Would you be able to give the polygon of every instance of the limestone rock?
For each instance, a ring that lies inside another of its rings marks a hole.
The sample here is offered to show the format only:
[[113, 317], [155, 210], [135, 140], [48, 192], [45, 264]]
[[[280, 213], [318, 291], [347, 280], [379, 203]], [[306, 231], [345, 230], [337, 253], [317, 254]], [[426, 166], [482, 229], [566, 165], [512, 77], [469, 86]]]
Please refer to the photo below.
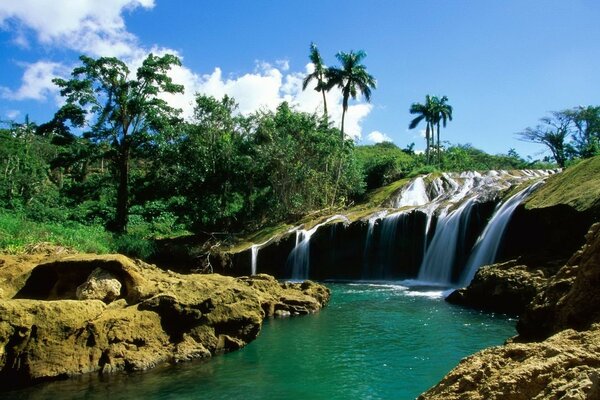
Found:
[[[202, 275], [198, 274], [182, 275], [118, 255], [76, 255], [39, 265], [25, 274], [28, 278], [14, 280], [13, 299], [0, 299], [0, 386], [27, 384], [37, 380], [57, 378], [92, 372], [102, 373], [144, 370], [163, 364], [208, 357], [241, 348], [258, 336], [264, 317], [275, 315], [277, 311], [301, 314], [315, 312], [326, 304], [329, 298], [329, 290], [315, 283], [281, 284], [268, 275], [241, 279], [213, 274]], [[76, 300], [86, 295], [90, 280], [101, 281], [108, 277], [116, 288], [115, 280], [121, 285], [120, 293], [113, 289], [96, 292], [94, 300]]]
[[100, 268], [96, 268], [89, 276], [87, 280], [81, 285], [76, 288], [76, 296], [78, 300], [101, 300], [107, 303], [109, 303], [120, 297], [122, 285], [120, 281], [112, 274]]
[[463, 400], [530, 400], [553, 399], [600, 399], [600, 324], [595, 324], [588, 332], [578, 332], [571, 330], [565, 330], [540, 343], [513, 343], [484, 350], [464, 359], [434, 387], [422, 394], [418, 399]]
[[592, 226], [586, 236], [587, 242], [549, 282], [547, 288], [535, 297], [522, 316], [517, 325], [520, 340], [540, 340], [564, 329], [571, 328], [579, 330], [587, 329], [592, 323], [600, 322], [600, 261], [600, 222]]
[[446, 299], [448, 302], [482, 310], [513, 315], [520, 315], [537, 294], [541, 292], [546, 286], [549, 278], [554, 273], [556, 268], [534, 268], [521, 264], [518, 259], [482, 267], [478, 271], [469, 286], [452, 292]]

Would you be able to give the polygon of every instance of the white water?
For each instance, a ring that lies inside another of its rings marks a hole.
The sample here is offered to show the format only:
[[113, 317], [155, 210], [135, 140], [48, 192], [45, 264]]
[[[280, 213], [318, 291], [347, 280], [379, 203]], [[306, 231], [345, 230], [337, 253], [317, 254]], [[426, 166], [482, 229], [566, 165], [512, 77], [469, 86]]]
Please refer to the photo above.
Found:
[[461, 283], [465, 286], [469, 284], [477, 271], [481, 266], [491, 264], [495, 261], [502, 238], [512, 214], [519, 204], [544, 182], [540, 181], [519, 192], [510, 198], [505, 202], [497, 206], [496, 210], [482, 233], [479, 237], [470, 256], [461, 278]]
[[251, 250], [251, 274], [256, 276], [257, 272], [257, 261], [259, 249], [259, 245], [252, 245]]
[[257, 263], [259, 250], [264, 246], [268, 244], [271, 240], [271, 238], [266, 241], [262, 243], [258, 244], [255, 244], [251, 246], [251, 274], [256, 276], [257, 272]]
[[[431, 242], [427, 248], [421, 265], [419, 271], [418, 280], [425, 282], [437, 284], [451, 284], [452, 272], [455, 260], [461, 232], [468, 222], [472, 207], [474, 203], [473, 199], [469, 199], [462, 204], [459, 208], [447, 214], [447, 209], [442, 211], [438, 218], [435, 232]], [[464, 228], [462, 232], [464, 235]]]
[[411, 182], [406, 189], [398, 199], [393, 207], [398, 208], [409, 206], [419, 206], [427, 204], [429, 201], [429, 197], [427, 196], [426, 189], [424, 181], [422, 177], [418, 177]]
[[343, 215], [334, 215], [323, 222], [314, 226], [312, 229], [308, 230], [300, 229], [296, 230], [296, 239], [294, 248], [288, 257], [288, 262], [291, 262], [292, 266], [292, 280], [305, 280], [309, 278], [310, 260], [310, 240], [312, 235], [322, 226], [334, 220], [339, 219], [347, 223], [349, 222], [348, 218]]

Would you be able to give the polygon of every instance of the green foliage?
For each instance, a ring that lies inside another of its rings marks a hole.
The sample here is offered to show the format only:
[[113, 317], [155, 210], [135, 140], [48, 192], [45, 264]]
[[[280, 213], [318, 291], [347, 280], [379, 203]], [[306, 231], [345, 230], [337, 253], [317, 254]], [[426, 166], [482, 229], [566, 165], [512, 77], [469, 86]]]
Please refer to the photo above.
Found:
[[[418, 115], [409, 123], [409, 129], [413, 129], [417, 127], [420, 122], [424, 120], [426, 123], [426, 132], [425, 130], [426, 146], [425, 157], [428, 164], [432, 162], [433, 158], [431, 153], [435, 148], [437, 156], [437, 164], [441, 164], [441, 151], [442, 151], [440, 139], [440, 122], [445, 127], [448, 121], [452, 121], [452, 116], [453, 108], [447, 103], [448, 99], [445, 95], [441, 97], [426, 95], [424, 104], [418, 103], [414, 103], [410, 106], [409, 113]], [[437, 145], [435, 144], [434, 135], [434, 131], [437, 126]]]
[[561, 167], [568, 165], [577, 157], [588, 158], [600, 154], [600, 106], [581, 106], [571, 109], [551, 112], [549, 116], [540, 119], [540, 124], [534, 127], [529, 127], [517, 134], [522, 140], [545, 145], [550, 150], [555, 161]]
[[67, 121], [75, 128], [86, 129], [82, 135], [92, 142], [104, 147], [114, 161], [117, 180], [116, 214], [113, 225], [114, 230], [123, 233], [127, 227], [129, 199], [129, 179], [130, 159], [132, 152], [143, 151], [145, 145], [155, 145], [165, 140], [164, 136], [172, 132], [171, 128], [178, 120], [179, 110], [172, 108], [158, 94], [165, 93], [183, 93], [183, 86], [174, 84], [167, 73], [172, 66], [181, 64], [178, 58], [169, 54], [159, 57], [150, 54], [138, 69], [134, 78], [130, 76], [130, 70], [123, 61], [110, 57], [103, 57], [96, 59], [85, 56], [80, 57], [82, 65], [73, 69], [72, 78], [68, 80], [57, 78], [52, 81], [60, 87], [60, 93], [66, 101], [56, 114], [53, 120], [41, 130], [49, 132], [59, 132], [63, 137], [70, 134]]
[[337, 52], [336, 57], [342, 66], [338, 67], [332, 67], [327, 69], [326, 73], [327, 81], [326, 86], [328, 91], [337, 86], [342, 92], [342, 105], [343, 111], [341, 125], [341, 139], [344, 140], [344, 124], [345, 114], [348, 108], [350, 98], [355, 99], [360, 93], [368, 101], [370, 101], [372, 90], [376, 88], [376, 81], [374, 77], [368, 73], [366, 67], [362, 62], [367, 54], [362, 50], [357, 51], [343, 52]]
[[420, 161], [418, 157], [408, 154], [389, 141], [368, 146], [359, 146], [355, 148], [355, 153], [362, 170], [366, 185], [367, 190], [371, 190], [388, 184], [405, 176], [418, 165]]
[[21, 213], [0, 211], [0, 251], [16, 253], [22, 252], [27, 246], [42, 242], [46, 242], [57, 245], [72, 248], [82, 252], [107, 253], [113, 251], [111, 235], [100, 226], [86, 226], [71, 222], [46, 222], [32, 221]]

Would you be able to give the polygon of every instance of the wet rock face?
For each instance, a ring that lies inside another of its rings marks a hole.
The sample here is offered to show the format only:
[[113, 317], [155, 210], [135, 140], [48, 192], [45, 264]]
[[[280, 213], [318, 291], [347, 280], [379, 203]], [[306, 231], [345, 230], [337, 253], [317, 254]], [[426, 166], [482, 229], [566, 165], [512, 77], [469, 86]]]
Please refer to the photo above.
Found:
[[535, 262], [539, 260], [566, 260], [585, 243], [585, 235], [594, 220], [589, 213], [578, 211], [567, 205], [561, 204], [550, 207], [528, 209], [521, 205], [516, 209], [507, 227], [498, 257], [500, 261], [524, 257], [525, 264], [531, 263], [527, 258], [531, 259]]
[[579, 330], [587, 329], [591, 324], [600, 321], [600, 222], [592, 227], [586, 236], [587, 242], [549, 282], [547, 288], [533, 299], [517, 325], [520, 340], [537, 340], [545, 338], [563, 329], [571, 328]]
[[[0, 299], [0, 386], [27, 384], [40, 379], [52, 379], [92, 372], [136, 371], [152, 368], [158, 365], [206, 357], [241, 348], [258, 336], [264, 317], [282, 315], [298, 315], [316, 312], [329, 301], [329, 289], [315, 283], [281, 284], [268, 275], [240, 279], [213, 274], [203, 275], [181, 275], [118, 255], [96, 256], [81, 255], [67, 258], [35, 267], [27, 280], [14, 280], [23, 285], [14, 299]], [[87, 296], [94, 299], [75, 300]], [[0, 270], [0, 281], [5, 271]], [[122, 285], [119, 293], [117, 282]]]

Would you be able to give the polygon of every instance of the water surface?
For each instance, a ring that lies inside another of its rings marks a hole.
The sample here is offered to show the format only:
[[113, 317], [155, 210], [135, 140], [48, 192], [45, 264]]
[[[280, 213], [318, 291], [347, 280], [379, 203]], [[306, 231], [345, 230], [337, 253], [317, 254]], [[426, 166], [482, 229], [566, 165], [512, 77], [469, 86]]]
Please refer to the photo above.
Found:
[[513, 319], [467, 310], [444, 303], [441, 290], [407, 288], [399, 284], [329, 284], [333, 294], [331, 304], [318, 314], [296, 318], [267, 321], [258, 339], [241, 350], [205, 361], [198, 361], [141, 373], [103, 378], [87, 377], [38, 385], [28, 389], [1, 394], [0, 397], [17, 399], [193, 399], [412, 399], [441, 379], [462, 358], [482, 348], [500, 344], [515, 333]]

